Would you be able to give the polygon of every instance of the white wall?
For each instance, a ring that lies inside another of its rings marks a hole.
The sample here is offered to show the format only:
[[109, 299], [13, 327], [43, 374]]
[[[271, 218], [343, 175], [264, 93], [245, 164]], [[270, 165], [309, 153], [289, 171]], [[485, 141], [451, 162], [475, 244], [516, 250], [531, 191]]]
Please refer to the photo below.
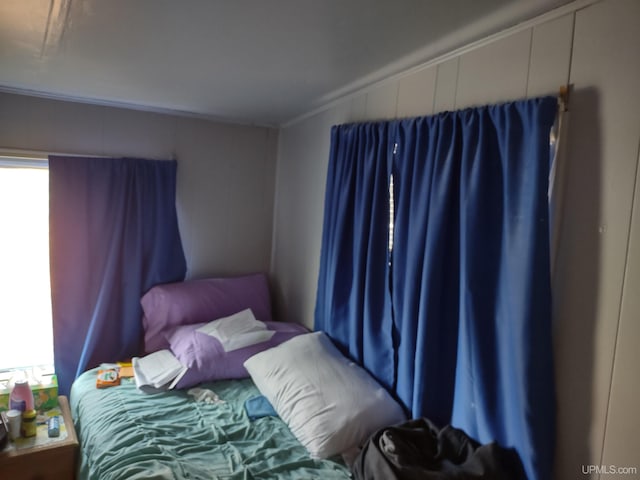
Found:
[[269, 270], [271, 250], [277, 131], [266, 128], [229, 125], [199, 119], [45, 99], [33, 97], [0, 93], [0, 150], [14, 149], [58, 153], [167, 159], [176, 158], [178, 162], [177, 185], [177, 207], [179, 223], [190, 278], [212, 275], [241, 274]]
[[640, 477], [640, 414], [635, 407], [640, 397], [639, 355], [640, 333], [638, 292], [640, 288], [640, 221], [637, 208], [633, 210], [640, 142], [640, 57], [637, 47], [640, 43], [640, 3], [636, 0], [606, 0], [590, 5], [584, 1], [562, 9], [563, 15], [550, 14], [505, 36], [483, 42], [424, 68], [393, 78], [281, 129], [276, 180], [272, 274], [277, 280], [279, 316], [312, 326], [315, 301], [330, 127], [335, 123], [419, 115], [544, 94], [556, 94], [562, 84], [573, 83], [568, 129], [564, 204], [554, 288], [555, 349], [558, 401], [557, 479], [590, 478], [582, 472], [592, 464], [598, 468], [591, 478], [600, 478], [599, 472], [609, 465], [637, 467]]

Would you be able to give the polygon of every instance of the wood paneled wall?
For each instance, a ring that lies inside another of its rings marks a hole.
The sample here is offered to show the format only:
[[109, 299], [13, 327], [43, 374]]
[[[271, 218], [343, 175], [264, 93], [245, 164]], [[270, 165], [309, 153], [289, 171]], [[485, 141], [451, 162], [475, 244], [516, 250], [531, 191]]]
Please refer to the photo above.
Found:
[[279, 316], [312, 326], [317, 282], [330, 126], [340, 123], [432, 114], [437, 112], [558, 92], [560, 86], [570, 82], [573, 86], [566, 142], [564, 197], [557, 268], [554, 280], [554, 311], [558, 420], [556, 479], [613, 478], [611, 465], [637, 467], [640, 477], [639, 442], [640, 414], [635, 406], [640, 395], [640, 348], [640, 222], [638, 215], [637, 175], [640, 138], [640, 55], [637, 50], [640, 43], [640, 3], [636, 0], [605, 0], [592, 4], [575, 4], [575, 8], [560, 15], [545, 15], [540, 21], [477, 45], [424, 67], [395, 77], [326, 107], [281, 129], [277, 167], [272, 274], [277, 280]]

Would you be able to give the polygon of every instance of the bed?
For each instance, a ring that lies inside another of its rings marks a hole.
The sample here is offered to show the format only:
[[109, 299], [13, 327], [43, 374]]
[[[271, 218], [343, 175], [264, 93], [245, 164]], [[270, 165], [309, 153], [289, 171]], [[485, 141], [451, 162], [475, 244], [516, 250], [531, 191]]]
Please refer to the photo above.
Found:
[[314, 479], [349, 479], [349, 471], [339, 456], [331, 459], [313, 459], [280, 418], [269, 416], [250, 421], [244, 408], [245, 400], [260, 394], [251, 379], [229, 380], [204, 384], [200, 387], [214, 392], [226, 403], [216, 404], [197, 401], [184, 390], [176, 390], [149, 395], [140, 392], [131, 380], [113, 388], [96, 389], [96, 370], [83, 373], [74, 383], [71, 395], [71, 407], [81, 448], [78, 478], [107, 480], [147, 478], [162, 479]]
[[[299, 325], [273, 321], [266, 278], [263, 274], [229, 279], [212, 279], [155, 286], [142, 297], [145, 353], [167, 349], [188, 369], [174, 389], [151, 394], [145, 393], [130, 379], [124, 379], [120, 385], [101, 389], [96, 388], [97, 369], [87, 371], [76, 379], [70, 392], [70, 403], [80, 447], [78, 478], [92, 480], [143, 479], [350, 479], [349, 459], [353, 459], [361, 445], [379, 428], [401, 422], [406, 418], [402, 409], [370, 375], [342, 355], [323, 332], [310, 332]], [[255, 312], [261, 327], [271, 331], [268, 339], [229, 351], [225, 350], [221, 337], [212, 337], [211, 327], [233, 320], [246, 311]], [[250, 399], [259, 401], [271, 411], [251, 419], [244, 404]]]

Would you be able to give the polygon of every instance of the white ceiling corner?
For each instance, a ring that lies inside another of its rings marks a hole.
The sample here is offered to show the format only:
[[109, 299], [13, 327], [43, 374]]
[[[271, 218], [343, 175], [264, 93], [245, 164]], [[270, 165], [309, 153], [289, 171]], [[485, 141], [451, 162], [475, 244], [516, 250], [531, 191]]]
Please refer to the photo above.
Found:
[[512, 26], [568, 2], [564, 0], [244, 0], [108, 0], [3, 0], [0, 4], [0, 90], [94, 103], [201, 116], [237, 123], [280, 125], [328, 102], [459, 47]]

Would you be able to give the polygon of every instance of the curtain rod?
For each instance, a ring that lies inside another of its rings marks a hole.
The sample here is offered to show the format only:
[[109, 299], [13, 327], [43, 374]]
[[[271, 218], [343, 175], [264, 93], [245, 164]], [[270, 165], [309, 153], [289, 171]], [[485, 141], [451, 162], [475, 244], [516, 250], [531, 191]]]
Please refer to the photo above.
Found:
[[152, 160], [176, 160], [177, 156], [175, 152], [172, 152], [171, 158], [157, 157], [146, 157], [138, 155], [118, 154], [102, 155], [91, 153], [77, 153], [49, 151], [11, 148], [0, 146], [0, 156], [19, 159], [48, 160], [48, 156], [80, 157], [103, 158], [146, 158]]
[[47, 160], [49, 155], [45, 152], [32, 150], [25, 150], [8, 148], [0, 147], [0, 156], [5, 157], [18, 159], [37, 160]]
[[19, 158], [39, 159], [46, 160], [50, 155], [59, 156], [72, 156], [108, 158], [117, 157], [126, 157], [126, 155], [103, 155], [79, 153], [60, 152], [39, 150], [23, 149], [0, 146], [0, 156]]

